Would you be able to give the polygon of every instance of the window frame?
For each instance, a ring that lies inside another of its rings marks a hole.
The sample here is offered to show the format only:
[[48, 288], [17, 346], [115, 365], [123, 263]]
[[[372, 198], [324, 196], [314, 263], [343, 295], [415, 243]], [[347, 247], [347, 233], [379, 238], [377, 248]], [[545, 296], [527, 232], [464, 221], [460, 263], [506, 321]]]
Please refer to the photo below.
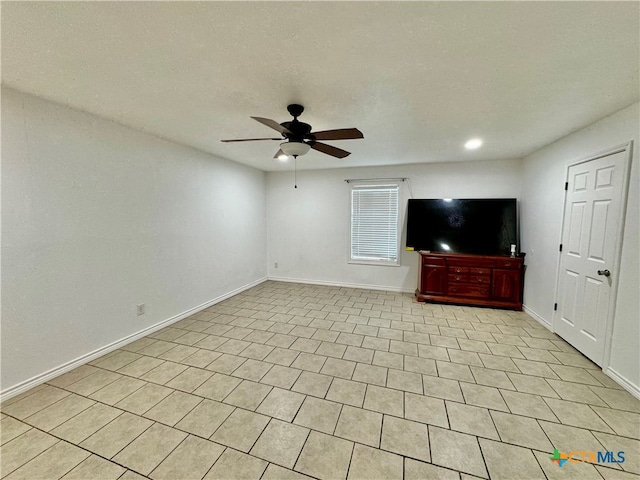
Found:
[[[400, 267], [400, 239], [401, 235], [400, 220], [400, 213], [401, 191], [400, 182], [379, 181], [373, 180], [369, 182], [360, 181], [358, 182], [349, 182], [349, 207], [348, 220], [349, 224], [348, 229], [348, 264], [370, 265]], [[397, 193], [396, 230], [395, 248], [396, 254], [395, 260], [385, 259], [363, 258], [352, 258], [353, 248], [353, 194], [354, 190], [370, 188], [380, 188], [384, 187], [395, 188]]]

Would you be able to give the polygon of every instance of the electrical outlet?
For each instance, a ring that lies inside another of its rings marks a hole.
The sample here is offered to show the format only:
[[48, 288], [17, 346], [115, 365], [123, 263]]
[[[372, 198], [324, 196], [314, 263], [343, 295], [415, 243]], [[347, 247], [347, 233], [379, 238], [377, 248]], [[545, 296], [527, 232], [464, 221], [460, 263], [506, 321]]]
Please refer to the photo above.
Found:
[[276, 268], [277, 270], [278, 266], [278, 262], [275, 262], [274, 264], [274, 268]]
[[145, 304], [138, 304], [137, 307], [137, 315], [139, 316], [144, 314], [145, 312]]

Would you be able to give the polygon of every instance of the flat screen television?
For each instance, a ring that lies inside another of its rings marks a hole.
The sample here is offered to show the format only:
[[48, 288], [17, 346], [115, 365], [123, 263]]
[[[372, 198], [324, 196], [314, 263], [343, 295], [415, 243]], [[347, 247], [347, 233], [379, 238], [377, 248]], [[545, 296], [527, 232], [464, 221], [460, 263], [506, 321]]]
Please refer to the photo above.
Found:
[[408, 250], [425, 250], [434, 252], [491, 255], [509, 255], [511, 244], [519, 245], [519, 236], [517, 220], [517, 200], [513, 198], [496, 198], [492, 199], [409, 199], [406, 244]]

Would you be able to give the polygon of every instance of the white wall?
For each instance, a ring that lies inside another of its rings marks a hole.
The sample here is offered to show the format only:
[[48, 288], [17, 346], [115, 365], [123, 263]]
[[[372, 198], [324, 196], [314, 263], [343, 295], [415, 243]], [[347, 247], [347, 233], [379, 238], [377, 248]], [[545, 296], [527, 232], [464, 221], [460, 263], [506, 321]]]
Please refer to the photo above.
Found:
[[269, 256], [268, 273], [270, 278], [349, 285], [355, 285], [413, 292], [417, 286], [418, 268], [418, 253], [404, 251], [406, 224], [406, 208], [409, 195], [409, 186], [407, 182], [401, 184], [402, 193], [400, 215], [403, 223], [399, 267], [349, 264], [350, 188], [344, 179], [406, 177], [410, 179], [413, 198], [468, 198], [501, 197], [519, 198], [521, 185], [521, 162], [517, 160], [501, 161], [411, 165], [387, 167], [298, 171], [298, 188], [294, 189], [293, 173], [268, 173], [268, 206], [267, 211]]
[[[2, 89], [2, 391], [6, 390], [115, 341], [266, 277], [266, 192], [264, 172], [221, 159], [122, 126], [109, 121], [9, 89]], [[138, 303], [146, 303], [146, 314], [138, 317], [135, 310]]]
[[610, 368], [640, 394], [640, 304], [638, 297], [640, 283], [639, 188], [638, 146], [639, 142], [639, 105], [637, 103], [588, 127], [563, 138], [524, 158], [523, 163], [523, 184], [521, 212], [521, 236], [524, 250], [528, 252], [528, 267], [524, 298], [526, 306], [543, 320], [551, 324], [553, 317], [553, 309], [564, 197], [563, 189], [568, 165], [604, 150], [634, 140], [634, 145], [622, 253], [622, 261], [615, 315]]

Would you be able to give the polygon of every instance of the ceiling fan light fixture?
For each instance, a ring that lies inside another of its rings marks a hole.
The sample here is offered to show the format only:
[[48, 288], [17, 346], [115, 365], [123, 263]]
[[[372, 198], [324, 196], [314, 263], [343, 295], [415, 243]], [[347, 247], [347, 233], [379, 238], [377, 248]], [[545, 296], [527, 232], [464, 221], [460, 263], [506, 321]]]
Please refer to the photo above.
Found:
[[279, 160], [283, 162], [287, 161], [290, 158], [285, 154], [283, 153], [277, 156], [278, 161]]
[[284, 142], [280, 144], [280, 148], [285, 155], [290, 156], [300, 156], [306, 154], [310, 150], [310, 146], [304, 142], [300, 142], [288, 141], [289, 142]]

